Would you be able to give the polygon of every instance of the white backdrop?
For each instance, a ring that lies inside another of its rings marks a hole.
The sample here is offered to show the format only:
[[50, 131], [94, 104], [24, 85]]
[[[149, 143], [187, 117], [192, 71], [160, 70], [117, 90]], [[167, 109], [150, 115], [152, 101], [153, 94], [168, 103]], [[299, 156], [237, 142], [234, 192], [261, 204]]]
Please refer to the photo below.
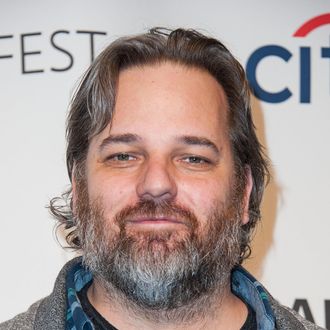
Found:
[[[267, 152], [273, 163], [273, 179], [267, 191], [263, 205], [263, 221], [254, 240], [254, 254], [246, 265], [280, 302], [292, 307], [301, 304], [300, 312], [304, 315], [308, 308], [314, 320], [322, 326], [330, 326], [330, 263], [329, 259], [330, 211], [330, 105], [330, 77], [329, 44], [330, 26], [328, 17], [304, 37], [293, 37], [294, 32], [310, 19], [330, 12], [330, 2], [326, 0], [263, 1], [259, 0], [199, 1], [95, 0], [91, 1], [73, 0], [68, 1], [32, 0], [28, 1], [0, 0], [0, 199], [1, 203], [0, 228], [1, 287], [0, 304], [0, 322], [24, 310], [33, 302], [49, 293], [60, 268], [71, 256], [58, 246], [53, 233], [54, 222], [45, 208], [50, 198], [61, 193], [68, 185], [65, 163], [64, 123], [70, 96], [79, 78], [90, 63], [92, 52], [96, 55], [112, 40], [121, 35], [140, 33], [153, 26], [192, 27], [213, 35], [222, 40], [234, 53], [244, 66], [268, 49], [279, 53], [271, 53], [260, 61], [255, 71], [258, 84], [265, 90], [274, 94], [287, 87], [292, 94], [288, 99], [273, 103], [254, 98], [254, 114], [259, 136], [267, 148]], [[310, 89], [307, 75], [309, 62], [310, 53]], [[307, 86], [305, 92], [300, 93], [300, 84]], [[251, 78], [254, 71], [250, 66], [249, 71]]]

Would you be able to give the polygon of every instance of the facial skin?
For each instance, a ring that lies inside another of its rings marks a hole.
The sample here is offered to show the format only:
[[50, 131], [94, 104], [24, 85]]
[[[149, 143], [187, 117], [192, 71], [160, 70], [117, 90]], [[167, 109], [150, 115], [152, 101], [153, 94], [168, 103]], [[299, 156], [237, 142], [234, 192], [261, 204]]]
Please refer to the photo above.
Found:
[[[189, 239], [192, 226], [200, 239], [206, 241], [205, 233], [210, 226], [209, 221], [215, 217], [212, 212], [217, 206], [220, 211], [229, 205], [235, 183], [234, 163], [228, 135], [227, 112], [227, 100], [222, 88], [211, 75], [205, 71], [171, 63], [164, 63], [151, 66], [135, 67], [121, 72], [119, 76], [115, 109], [112, 123], [91, 141], [85, 165], [85, 184], [90, 202], [99, 205], [102, 210], [103, 228], [107, 233], [106, 237], [117, 237], [124, 228], [126, 235], [140, 242], [138, 247], [145, 248], [143, 238], [151, 235], [154, 239], [151, 248], [154, 253], [161, 256], [175, 252], [179, 241]], [[160, 208], [161, 212], [138, 212], [128, 213], [123, 223], [117, 223], [118, 215], [128, 207], [136, 205], [142, 201], [150, 201], [155, 205], [162, 205], [172, 203], [180, 207], [179, 212], [171, 212], [164, 208]], [[241, 224], [248, 223], [248, 202], [252, 186], [251, 179], [248, 172], [247, 183], [241, 197], [240, 206]], [[76, 187], [74, 179], [73, 191], [74, 203], [78, 205]], [[90, 298], [95, 299], [96, 288], [91, 287]], [[232, 296], [227, 299], [232, 304], [240, 305]], [[180, 213], [181, 209], [191, 213]]]
[[[101, 197], [106, 208], [104, 216], [110, 219], [125, 206], [134, 204], [141, 198], [161, 200], [175, 198], [183, 205], [188, 206], [198, 217], [203, 225], [211, 207], [216, 203], [225, 201], [233, 178], [234, 165], [228, 137], [226, 114], [227, 103], [223, 90], [215, 80], [206, 72], [171, 64], [165, 64], [155, 67], [134, 68], [120, 73], [115, 111], [111, 128], [107, 127], [104, 131], [91, 141], [87, 158], [87, 182], [90, 199]], [[151, 228], [158, 230], [162, 227], [172, 227], [178, 230], [181, 225], [172, 223], [139, 223], [132, 225], [132, 230], [143, 230]], [[184, 141], [188, 137], [199, 138], [214, 144], [214, 146]], [[118, 140], [111, 143], [105, 143], [110, 135]], [[243, 223], [249, 220], [245, 209]]]

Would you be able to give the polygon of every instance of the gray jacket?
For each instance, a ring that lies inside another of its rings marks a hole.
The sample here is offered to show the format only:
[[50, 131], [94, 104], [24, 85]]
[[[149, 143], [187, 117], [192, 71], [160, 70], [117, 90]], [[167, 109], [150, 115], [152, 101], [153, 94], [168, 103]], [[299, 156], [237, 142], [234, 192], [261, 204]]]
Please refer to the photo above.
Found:
[[[10, 320], [0, 324], [0, 330], [65, 330], [66, 308], [66, 276], [67, 270], [76, 262], [74, 258], [64, 266], [58, 276], [52, 293], [48, 296], [36, 302], [25, 312], [16, 316]], [[315, 325], [302, 318], [299, 314], [292, 310], [279, 304], [277, 301], [270, 296], [270, 300], [276, 320], [276, 330], [317, 330], [322, 328]]]

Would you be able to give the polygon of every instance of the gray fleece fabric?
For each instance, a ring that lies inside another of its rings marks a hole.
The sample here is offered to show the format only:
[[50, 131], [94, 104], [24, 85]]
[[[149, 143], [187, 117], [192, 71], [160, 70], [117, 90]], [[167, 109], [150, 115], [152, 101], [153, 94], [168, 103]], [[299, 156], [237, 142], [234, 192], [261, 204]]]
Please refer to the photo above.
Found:
[[[25, 312], [18, 315], [10, 320], [0, 324], [0, 330], [65, 330], [66, 308], [66, 274], [69, 268], [78, 261], [77, 259], [73, 259], [66, 264], [58, 275], [53, 291], [50, 295], [36, 302]], [[324, 329], [311, 323], [303, 318], [296, 312], [286, 307], [281, 305], [274, 299], [270, 295], [270, 300], [276, 320], [276, 330], [313, 330]]]

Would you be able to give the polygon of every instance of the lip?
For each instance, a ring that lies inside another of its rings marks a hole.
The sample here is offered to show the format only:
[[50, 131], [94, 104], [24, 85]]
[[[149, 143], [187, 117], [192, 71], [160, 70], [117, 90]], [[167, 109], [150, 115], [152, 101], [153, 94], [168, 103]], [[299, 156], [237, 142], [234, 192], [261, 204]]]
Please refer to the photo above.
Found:
[[175, 218], [167, 217], [137, 217], [139, 218], [130, 219], [126, 222], [129, 224], [133, 225], [158, 226], [163, 226], [182, 225], [186, 225], [186, 223], [181, 220]]

